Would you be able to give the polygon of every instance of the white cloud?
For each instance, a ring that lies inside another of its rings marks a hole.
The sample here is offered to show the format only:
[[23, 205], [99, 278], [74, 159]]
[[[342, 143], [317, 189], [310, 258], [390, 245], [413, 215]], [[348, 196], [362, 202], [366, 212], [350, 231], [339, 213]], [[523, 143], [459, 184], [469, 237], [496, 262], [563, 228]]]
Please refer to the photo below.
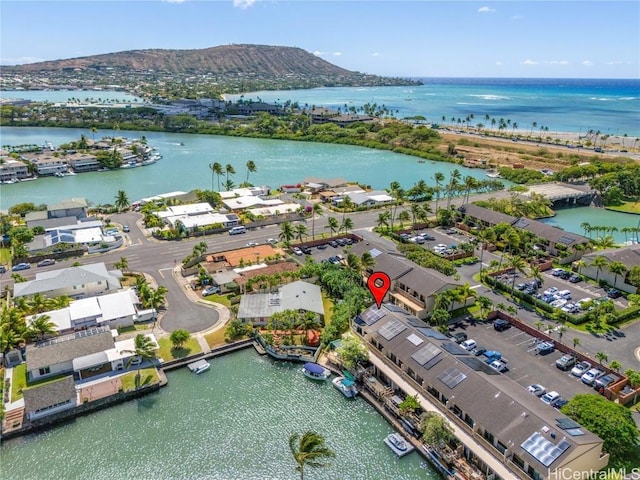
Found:
[[528, 59], [523, 61], [522, 60], [521, 64], [526, 65], [536, 65], [539, 63], [535, 61], [530, 59]]
[[587, 60], [586, 60], [582, 62], [582, 65], [589, 67], [593, 66], [594, 65], [591, 61]]
[[553, 65], [565, 65], [569, 64], [569, 62], [565, 60], [557, 61], [558, 60], [554, 60], [550, 61], [544, 62]]
[[608, 61], [610, 62], [605, 62], [606, 65], [620, 65], [629, 64], [629, 62], [617, 61]]
[[496, 10], [487, 6], [482, 6], [484, 7], [480, 7], [477, 12], [480, 13], [495, 13]]
[[236, 7], [243, 9], [247, 9], [255, 4], [257, 0], [233, 0], [233, 6]]
[[334, 56], [341, 56], [342, 54], [343, 53], [338, 51], [334, 52], [329, 52], [319, 51], [317, 50], [313, 52], [314, 55], [319, 56], [331, 55]]
[[371, 55], [374, 57], [378, 57], [382, 56], [380, 53], [376, 52]]
[[46, 60], [38, 57], [23, 56], [23, 57], [8, 58], [4, 58], [0, 59], [0, 65], [17, 65], [33, 63], [42, 62]]
[[514, 15], [509, 18], [513, 21], [516, 21], [524, 19], [524, 17], [525, 16], [517, 14], [519, 15]]
[[496, 61], [496, 65], [498, 66], [502, 66], [503, 64], [503, 62], [501, 61]]
[[337, 52], [333, 52], [332, 55], [335, 56], [341, 56], [342, 54], [342, 52], [336, 51]]
[[162, 0], [163, 2], [168, 3], [183, 3], [187, 0]]

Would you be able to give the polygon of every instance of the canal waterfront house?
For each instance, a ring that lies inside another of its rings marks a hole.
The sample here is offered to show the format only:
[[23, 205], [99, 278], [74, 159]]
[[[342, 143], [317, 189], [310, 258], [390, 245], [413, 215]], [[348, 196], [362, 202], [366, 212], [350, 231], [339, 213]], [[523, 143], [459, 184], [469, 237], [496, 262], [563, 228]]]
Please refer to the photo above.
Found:
[[78, 393], [75, 387], [75, 383], [72, 376], [67, 376], [60, 379], [30, 388], [23, 389], [23, 394], [26, 418], [31, 421], [69, 409], [76, 407], [78, 404]]
[[364, 340], [371, 352], [374, 375], [394, 389], [402, 388], [389, 378], [396, 377], [416, 391], [426, 404], [436, 409], [470, 439], [463, 443], [465, 457], [472, 458], [486, 471], [490, 463], [505, 465], [512, 473], [512, 478], [533, 479], [551, 479], [563, 472], [578, 472], [597, 471], [606, 467], [610, 456], [602, 451], [603, 441], [558, 411], [541, 402], [509, 378], [496, 372], [478, 358], [463, 350], [447, 337], [428, 327], [418, 319], [392, 305], [385, 304], [379, 309], [374, 305], [355, 318], [352, 329]]

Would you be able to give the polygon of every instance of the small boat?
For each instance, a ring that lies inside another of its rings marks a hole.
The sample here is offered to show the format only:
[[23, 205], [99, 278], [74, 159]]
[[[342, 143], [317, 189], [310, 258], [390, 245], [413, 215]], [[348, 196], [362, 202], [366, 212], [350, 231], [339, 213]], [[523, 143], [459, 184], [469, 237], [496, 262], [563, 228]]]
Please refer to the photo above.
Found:
[[354, 381], [349, 379], [342, 376], [338, 376], [332, 380], [332, 384], [347, 398], [355, 398], [359, 392], [356, 386]]
[[404, 437], [398, 433], [391, 433], [385, 438], [384, 442], [398, 457], [402, 457], [412, 452], [415, 448], [413, 445], [406, 441]]
[[210, 367], [210, 363], [203, 359], [198, 361], [191, 363], [187, 365], [190, 371], [196, 374], [199, 374], [209, 369]]
[[417, 163], [426, 163], [426, 161], [424, 160], [417, 160]]
[[120, 169], [121, 168], [123, 169], [128, 168], [135, 168], [139, 166], [139, 164], [135, 161], [129, 161], [128, 163], [121, 165]]
[[502, 178], [500, 174], [497, 170], [490, 170], [486, 172], [486, 176], [490, 178]]
[[331, 374], [331, 371], [320, 365], [312, 362], [308, 362], [303, 365], [302, 371], [305, 376], [313, 380], [317, 380], [324, 381], [328, 379]]

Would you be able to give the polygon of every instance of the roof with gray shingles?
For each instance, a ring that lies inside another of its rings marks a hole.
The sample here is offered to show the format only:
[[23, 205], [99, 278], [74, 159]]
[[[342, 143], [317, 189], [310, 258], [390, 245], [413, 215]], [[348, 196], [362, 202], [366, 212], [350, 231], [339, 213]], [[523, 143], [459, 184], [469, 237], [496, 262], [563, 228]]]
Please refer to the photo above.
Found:
[[34, 295], [38, 293], [44, 294], [53, 291], [68, 287], [101, 281], [107, 282], [108, 290], [120, 289], [120, 281], [115, 271], [108, 272], [104, 263], [97, 263], [44, 272], [40, 272], [36, 274], [36, 279], [31, 281], [16, 283], [14, 287], [14, 297], [18, 297], [30, 295]]
[[593, 252], [587, 254], [583, 256], [584, 259], [590, 262], [597, 256], [605, 257], [610, 262], [621, 262], [629, 269], [635, 266], [640, 266], [640, 245], [632, 245], [630, 246], [616, 249]]
[[77, 395], [74, 381], [72, 376], [67, 376], [59, 380], [28, 388], [23, 389], [23, 394], [25, 406], [25, 410], [27, 414], [55, 405], [71, 400], [73, 403], [77, 399]]
[[[521, 448], [521, 444], [533, 433], [546, 426], [556, 435], [555, 439], [545, 435], [553, 443], [557, 443], [563, 438], [570, 442], [572, 447], [557, 458], [566, 461], [573, 453], [573, 448], [582, 445], [594, 445], [602, 442], [596, 435], [581, 427], [583, 435], [571, 436], [556, 425], [556, 419], [567, 417], [540, 401], [538, 397], [532, 395], [506, 375], [498, 374], [481, 361], [475, 369], [470, 366], [476, 364], [478, 358], [461, 351], [450, 339], [441, 340], [427, 335], [427, 325], [407, 313], [392, 310], [385, 305], [381, 309], [385, 314], [369, 326], [358, 323], [364, 332], [383, 347], [383, 355], [393, 354], [403, 365], [403, 370], [410, 369], [423, 380], [425, 386], [431, 385], [477, 422], [520, 457], [525, 459], [540, 472], [547, 472], [546, 468]], [[447, 370], [464, 375], [461, 381], [451, 387], [444, 383], [444, 375]], [[419, 363], [415, 358], [424, 347], [428, 347], [429, 354], [424, 357], [426, 364]], [[452, 349], [460, 351], [460, 355], [451, 355], [445, 348], [445, 343]], [[391, 329], [384, 327], [395, 322], [405, 327], [396, 327]], [[375, 304], [360, 315], [364, 318], [369, 310], [377, 310]]]
[[501, 223], [513, 224], [517, 219], [516, 217], [473, 204], [466, 204], [459, 207], [460, 213], [467, 215], [473, 219], [477, 219], [490, 225], [497, 225]]
[[100, 352], [106, 350], [114, 348], [114, 341], [110, 329], [105, 327], [78, 332], [73, 334], [57, 337], [49, 341], [39, 345], [31, 344], [27, 345], [26, 355], [27, 359], [27, 370], [30, 371], [62, 363], [71, 361], [76, 358]]

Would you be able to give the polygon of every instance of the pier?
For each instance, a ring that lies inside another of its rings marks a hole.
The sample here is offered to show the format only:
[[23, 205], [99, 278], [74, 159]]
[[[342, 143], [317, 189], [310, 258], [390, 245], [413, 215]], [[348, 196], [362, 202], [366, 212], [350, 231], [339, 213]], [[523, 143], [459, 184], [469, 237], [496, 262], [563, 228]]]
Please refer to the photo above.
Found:
[[548, 183], [528, 186], [528, 191], [522, 194], [528, 197], [535, 193], [543, 196], [553, 203], [553, 208], [565, 205], [582, 205], [586, 206], [590, 205], [596, 193], [591, 189], [589, 185], [575, 185], [563, 183], [555, 183]]

